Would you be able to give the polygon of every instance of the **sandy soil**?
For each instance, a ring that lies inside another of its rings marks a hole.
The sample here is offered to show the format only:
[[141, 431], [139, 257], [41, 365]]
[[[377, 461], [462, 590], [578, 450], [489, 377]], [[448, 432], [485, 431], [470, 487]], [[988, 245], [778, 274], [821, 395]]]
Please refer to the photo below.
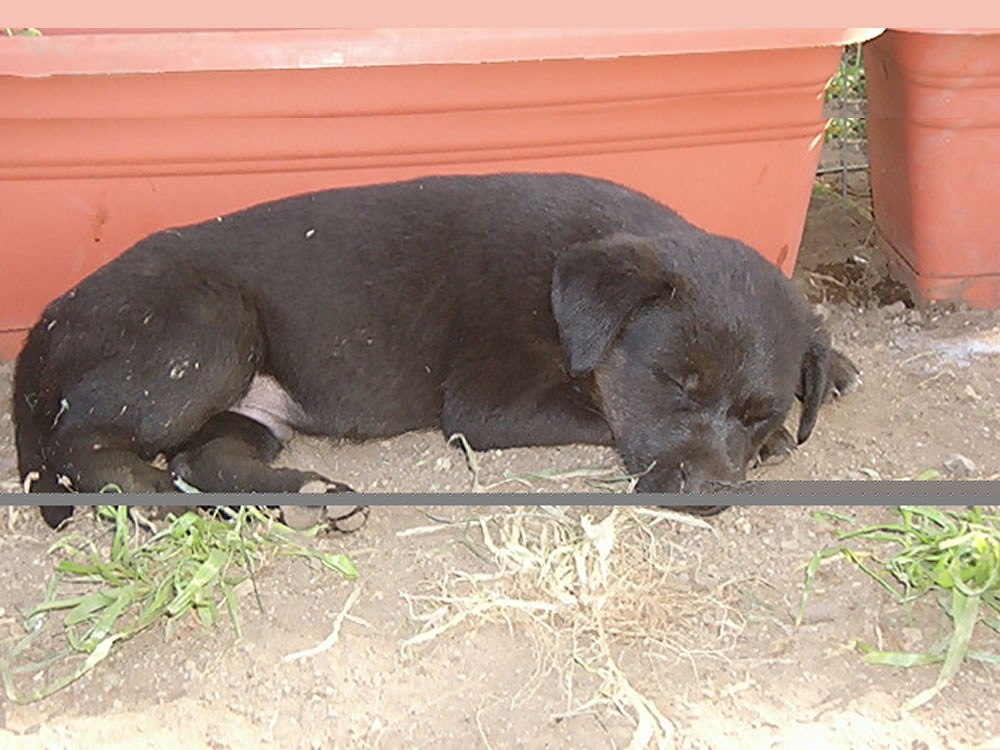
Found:
[[[474, 519], [495, 517], [508, 507], [376, 508], [360, 533], [321, 539], [321, 548], [348, 552], [361, 571], [358, 582], [347, 582], [298, 560], [279, 559], [261, 571], [257, 583], [263, 609], [244, 596], [244, 637], [237, 640], [227, 626], [206, 634], [195, 622], [182, 621], [169, 638], [157, 628], [125, 644], [89, 675], [45, 701], [27, 706], [0, 702], [0, 747], [22, 750], [98, 747], [185, 748], [627, 748], [636, 728], [635, 694], [660, 711], [662, 748], [1000, 748], [997, 667], [967, 666], [931, 704], [905, 717], [899, 704], [935, 680], [936, 667], [896, 669], [865, 664], [851, 644], [857, 639], [891, 648], [925, 648], [941, 634], [942, 614], [933, 602], [920, 601], [908, 613], [846, 561], [823, 566], [802, 626], [793, 626], [806, 564], [815, 551], [833, 540], [830, 528], [802, 507], [738, 507], [710, 521], [715, 532], [660, 518], [629, 527], [652, 551], [644, 563], [613, 558], [623, 581], [653, 561], [660, 577], [639, 596], [612, 591], [600, 606], [617, 613], [619, 624], [597, 640], [585, 617], [561, 604], [545, 618], [500, 608], [467, 617], [438, 637], [405, 649], [404, 642], [428, 628], [427, 611], [456, 614], [448, 595], [470, 596], [472, 579], [499, 595], [544, 601], [536, 578], [499, 573]], [[901, 479], [935, 468], [946, 478], [988, 478], [999, 472], [996, 380], [1000, 369], [1000, 315], [987, 311], [912, 308], [872, 247], [871, 221], [860, 204], [842, 201], [838, 192], [814, 194], [796, 279], [827, 316], [836, 342], [863, 369], [864, 387], [824, 411], [813, 437], [783, 464], [758, 470], [756, 477], [780, 479]], [[309, 465], [365, 491], [469, 491], [471, 478], [462, 456], [435, 434], [413, 434], [363, 445], [340, 446], [297, 438], [287, 461]], [[46, 551], [56, 537], [31, 510], [0, 517], [0, 645], [21, 632], [19, 615], [40, 598], [54, 559]], [[571, 447], [492, 452], [479, 456], [483, 484], [501, 480], [507, 473], [615, 464], [610, 450]], [[16, 486], [10, 416], [0, 415], [0, 478], [9, 491]], [[283, 656], [321, 643], [356, 588], [338, 643], [311, 658], [288, 662]], [[533, 482], [537, 491], [588, 490], [582, 479]], [[861, 521], [890, 518], [886, 508], [850, 508]], [[0, 368], [0, 403], [9, 401], [11, 367]], [[75, 527], [99, 537], [104, 532], [84, 514]], [[998, 638], [979, 633], [978, 649], [998, 651]], [[568, 509], [602, 519], [610, 508]], [[619, 702], [592, 702], [602, 687]], [[409, 528], [439, 525], [433, 533], [407, 534]]]

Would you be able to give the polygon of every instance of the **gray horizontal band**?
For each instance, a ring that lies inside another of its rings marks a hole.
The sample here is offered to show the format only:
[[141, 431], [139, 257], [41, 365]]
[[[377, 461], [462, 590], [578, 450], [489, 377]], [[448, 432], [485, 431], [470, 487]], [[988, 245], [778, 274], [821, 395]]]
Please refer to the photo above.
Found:
[[[352, 503], [374, 506], [598, 505], [659, 506], [724, 505], [988, 505], [1000, 499], [1000, 481], [771, 481], [747, 483], [738, 489], [698, 494], [544, 493], [345, 493], [325, 495], [329, 504], [345, 505]], [[141, 495], [50, 493], [29, 495], [17, 494], [0, 494], [0, 505], [70, 505], [103, 504], [147, 506], [154, 505], [317, 505], [318, 496], [310, 494], [242, 493], [204, 493], [197, 496], [178, 494]]]

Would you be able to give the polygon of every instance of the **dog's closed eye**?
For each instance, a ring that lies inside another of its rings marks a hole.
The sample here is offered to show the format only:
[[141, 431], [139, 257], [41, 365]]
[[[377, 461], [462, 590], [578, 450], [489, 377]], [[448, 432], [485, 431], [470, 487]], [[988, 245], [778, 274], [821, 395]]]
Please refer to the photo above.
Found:
[[661, 367], [654, 367], [653, 372], [659, 381], [665, 384], [671, 385], [686, 393], [690, 393], [696, 390], [700, 382], [700, 376], [696, 373], [690, 373], [686, 374], [676, 373]]
[[748, 427], [755, 428], [773, 420], [780, 416], [779, 412], [769, 403], [758, 401], [750, 401], [732, 409], [731, 415]]

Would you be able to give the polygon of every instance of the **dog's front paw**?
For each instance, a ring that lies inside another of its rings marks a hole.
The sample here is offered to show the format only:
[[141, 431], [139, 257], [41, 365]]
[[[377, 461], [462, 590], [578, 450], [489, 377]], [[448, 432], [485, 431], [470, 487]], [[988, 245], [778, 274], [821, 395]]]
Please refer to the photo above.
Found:
[[859, 368], [845, 355], [837, 350], [831, 350], [830, 356], [828, 382], [826, 400], [839, 398], [855, 390], [862, 384], [862, 378]]
[[751, 468], [766, 465], [776, 465], [782, 463], [791, 453], [796, 446], [796, 441], [786, 429], [782, 427], [773, 433], [765, 440], [753, 462]]

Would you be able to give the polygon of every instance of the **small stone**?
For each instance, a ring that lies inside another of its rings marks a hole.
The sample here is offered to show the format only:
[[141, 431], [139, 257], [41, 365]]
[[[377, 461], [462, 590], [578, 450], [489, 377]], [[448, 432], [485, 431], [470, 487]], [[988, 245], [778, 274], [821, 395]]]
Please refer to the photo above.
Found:
[[970, 459], [959, 453], [954, 453], [947, 457], [943, 463], [944, 467], [953, 475], [957, 477], [967, 477], [974, 473], [976, 469], [976, 464]]
[[107, 672], [104, 678], [104, 690], [108, 693], [115, 693], [121, 685], [123, 681], [123, 677], [119, 674], [114, 672]]
[[841, 611], [837, 602], [829, 598], [825, 598], [818, 596], [813, 596], [804, 610], [802, 614], [802, 625], [814, 625], [822, 623], [836, 622], [841, 615]]
[[916, 651], [921, 648], [923, 641], [923, 634], [920, 628], [914, 627], [904, 627], [901, 631], [901, 639], [903, 647], [909, 651]]
[[899, 300], [883, 308], [886, 316], [894, 317], [902, 314], [906, 311], [906, 306], [904, 302]]
[[450, 456], [443, 456], [436, 459], [434, 466], [435, 470], [445, 472], [451, 471], [452, 467], [452, 462]]

